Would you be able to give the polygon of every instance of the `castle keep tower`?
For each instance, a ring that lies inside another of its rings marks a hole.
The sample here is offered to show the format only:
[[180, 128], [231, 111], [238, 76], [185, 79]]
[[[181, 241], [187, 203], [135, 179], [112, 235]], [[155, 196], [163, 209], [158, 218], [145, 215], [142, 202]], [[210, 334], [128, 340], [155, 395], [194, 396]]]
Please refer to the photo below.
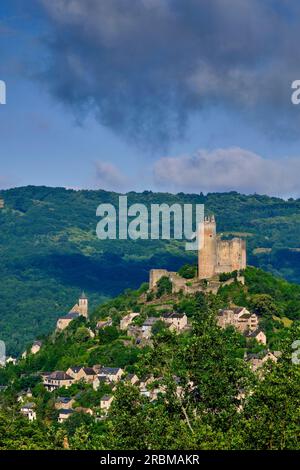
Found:
[[246, 268], [246, 244], [245, 240], [236, 237], [231, 240], [222, 240], [217, 236], [216, 229], [216, 224], [214, 216], [209, 217], [205, 217], [200, 228], [200, 237], [202, 236], [201, 244], [198, 253], [198, 279], [208, 279], [213, 277], [214, 275], [222, 273], [228, 273], [236, 270], [238, 271]]
[[209, 217], [205, 217], [202, 223], [203, 225], [200, 230], [200, 234], [203, 238], [203, 240], [200, 240], [201, 244], [198, 255], [198, 275], [199, 279], [205, 279], [213, 277], [215, 273], [216, 262], [217, 246], [216, 228], [216, 224], [214, 216]]

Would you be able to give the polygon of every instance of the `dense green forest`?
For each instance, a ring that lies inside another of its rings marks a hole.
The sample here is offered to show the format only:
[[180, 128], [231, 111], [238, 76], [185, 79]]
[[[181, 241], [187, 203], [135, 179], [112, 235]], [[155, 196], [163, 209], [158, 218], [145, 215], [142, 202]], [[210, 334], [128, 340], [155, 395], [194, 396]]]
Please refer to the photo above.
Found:
[[[45, 339], [41, 350], [35, 355], [29, 355], [15, 366], [11, 364], [0, 370], [0, 385], [7, 387], [0, 394], [0, 449], [63, 449], [107, 449], [114, 450], [137, 449], [257, 449], [299, 449], [300, 366], [292, 362], [292, 343], [300, 337], [300, 287], [255, 268], [247, 268], [244, 273], [245, 285], [236, 282], [220, 289], [217, 295], [198, 293], [193, 295], [173, 294], [156, 295], [156, 304], [145, 299], [146, 285], [142, 285], [138, 291], [128, 290], [117, 297], [96, 307], [90, 319], [80, 318], [75, 320], [62, 333], [53, 333]], [[93, 366], [96, 362], [113, 367], [122, 367], [126, 373], [134, 373], [140, 378], [152, 374], [165, 391], [153, 401], [140, 393], [137, 386], [121, 381], [113, 391], [111, 385], [103, 384], [95, 391], [91, 384], [78, 382], [67, 389], [62, 388], [50, 393], [41, 384], [41, 371], [66, 370], [70, 365]], [[139, 311], [141, 318], [159, 315], [158, 304], [168, 302], [171, 309], [186, 313], [192, 328], [179, 335], [164, 328], [157, 329], [154, 334], [153, 345], [140, 348], [118, 328], [120, 320], [128, 310]], [[224, 329], [218, 328], [216, 320], [218, 309], [234, 304], [247, 307], [259, 315], [261, 324], [267, 333], [268, 345], [264, 346], [249, 340], [231, 326]], [[114, 393], [114, 400], [106, 419], [98, 420], [81, 412], [76, 412], [62, 424], [57, 423], [58, 411], [53, 407], [58, 396], [76, 397], [75, 406], [99, 408], [100, 398], [107, 393]], [[282, 352], [277, 362], [266, 362], [262, 375], [255, 374], [244, 359], [245, 353], [260, 353], [265, 347]], [[19, 414], [18, 393], [31, 388], [37, 413], [37, 420], [31, 423]], [[95, 328], [96, 322], [110, 315], [114, 323], [97, 332]], [[88, 327], [97, 333], [93, 339], [88, 332]], [[182, 390], [180, 394], [176, 393], [178, 382]]]
[[[152, 268], [164, 268], [176, 270], [187, 262], [194, 261], [197, 254], [184, 251], [184, 243], [177, 241], [162, 241], [98, 240], [96, 236], [96, 208], [100, 203], [109, 202], [118, 205], [118, 195], [112, 192], [84, 190], [80, 191], [32, 186], [1, 191], [0, 195], [5, 201], [5, 208], [0, 211], [0, 273], [1, 301], [0, 338], [6, 342], [9, 354], [19, 354], [30, 341], [47, 333], [54, 328], [57, 317], [68, 310], [75, 302], [82, 289], [87, 292], [92, 308], [128, 288], [136, 288], [143, 282], [148, 280], [148, 271]], [[300, 283], [300, 200], [287, 200], [256, 195], [247, 196], [236, 193], [188, 194], [181, 193], [176, 195], [146, 191], [142, 193], [128, 193], [128, 203], [143, 203], [147, 205], [154, 203], [204, 203], [207, 210], [216, 214], [218, 231], [227, 236], [238, 233], [246, 237], [248, 250], [248, 263], [262, 268], [296, 283]]]

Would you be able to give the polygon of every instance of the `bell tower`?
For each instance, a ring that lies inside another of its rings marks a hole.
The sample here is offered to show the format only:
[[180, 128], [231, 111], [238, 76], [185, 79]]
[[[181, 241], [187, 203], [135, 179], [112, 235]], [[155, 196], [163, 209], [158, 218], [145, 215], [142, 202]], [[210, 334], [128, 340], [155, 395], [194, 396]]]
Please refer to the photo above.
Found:
[[78, 304], [79, 306], [79, 313], [83, 316], [87, 318], [88, 316], [88, 300], [84, 292], [82, 292], [81, 296], [80, 296]]

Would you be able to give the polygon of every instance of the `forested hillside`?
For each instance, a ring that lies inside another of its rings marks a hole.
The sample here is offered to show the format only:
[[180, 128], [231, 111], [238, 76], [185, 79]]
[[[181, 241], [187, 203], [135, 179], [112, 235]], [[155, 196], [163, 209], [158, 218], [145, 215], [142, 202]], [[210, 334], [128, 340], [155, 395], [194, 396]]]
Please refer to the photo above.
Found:
[[[87, 292], [92, 307], [127, 288], [135, 288], [148, 279], [148, 269], [159, 267], [176, 270], [186, 262], [196, 260], [196, 253], [186, 253], [182, 242], [175, 241], [99, 241], [95, 232], [97, 222], [96, 209], [100, 203], [109, 202], [118, 205], [118, 194], [102, 191], [80, 191], [42, 187], [25, 187], [0, 192], [0, 196], [5, 200], [5, 208], [0, 211], [0, 248], [1, 260], [0, 267], [1, 299], [0, 336], [7, 343], [9, 355], [20, 353], [28, 342], [48, 332], [54, 327], [57, 317], [68, 310], [75, 302], [82, 288]], [[247, 237], [248, 262], [294, 282], [300, 282], [300, 200], [284, 200], [257, 195], [247, 196], [234, 193], [199, 195], [153, 193], [148, 191], [143, 193], [128, 193], [128, 203], [140, 202], [149, 205], [153, 203], [205, 203], [206, 209], [216, 214], [218, 231], [231, 237], [233, 231]]]
[[[108, 449], [112, 450], [161, 449], [219, 449], [276, 450], [299, 449], [300, 366], [293, 358], [295, 349], [293, 344], [300, 336], [300, 287], [281, 280], [256, 268], [247, 268], [244, 273], [246, 285], [236, 282], [222, 287], [216, 295], [199, 292], [191, 295], [177, 294], [163, 294], [157, 289], [150, 298], [145, 284], [136, 291], [131, 290], [97, 307], [89, 319], [77, 318], [62, 332], [53, 332], [45, 339], [39, 352], [0, 369], [0, 449]], [[221, 329], [217, 321], [219, 309], [226, 308], [231, 305], [244, 306], [259, 316], [260, 327], [266, 332], [267, 344], [262, 344], [246, 336], [231, 325]], [[50, 391], [46, 384], [50, 372], [90, 367], [96, 370], [96, 363], [108, 373], [110, 368], [122, 368], [122, 378], [111, 382], [107, 376], [97, 383], [82, 379], [75, 379], [70, 386], [60, 386]], [[140, 326], [150, 316], [158, 319], [152, 328], [151, 340], [140, 343], [127, 331], [120, 328], [120, 322], [129, 311], [139, 312], [135, 320]], [[188, 327], [179, 331], [171, 330], [160, 320], [162, 309], [187, 313]], [[266, 350], [276, 352], [274, 359], [261, 363], [259, 370], [252, 367], [251, 357], [264, 357]], [[63, 421], [59, 420], [61, 409], [61, 397], [68, 401], [72, 399], [71, 415]], [[22, 407], [29, 399], [37, 417], [31, 422], [21, 414]], [[114, 398], [107, 413], [102, 407], [103, 395]], [[99, 321], [111, 317], [111, 325], [99, 327]]]

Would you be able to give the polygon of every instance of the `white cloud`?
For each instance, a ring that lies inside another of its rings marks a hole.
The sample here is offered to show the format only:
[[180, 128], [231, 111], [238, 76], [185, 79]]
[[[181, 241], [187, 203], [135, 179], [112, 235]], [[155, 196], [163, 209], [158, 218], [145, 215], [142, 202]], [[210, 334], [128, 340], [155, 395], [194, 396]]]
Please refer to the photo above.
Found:
[[154, 182], [162, 189], [173, 191], [198, 192], [209, 192], [236, 191], [248, 194], [254, 192], [284, 197], [300, 195], [299, 185], [300, 163], [298, 158], [266, 159], [255, 153], [238, 147], [232, 147], [225, 149], [216, 149], [211, 151], [200, 150], [193, 155], [187, 155], [175, 157], [163, 157], [154, 166]]
[[116, 166], [108, 162], [101, 161], [96, 163], [96, 182], [97, 186], [101, 189], [110, 190], [121, 192], [125, 190], [129, 183], [128, 177], [121, 172]]

